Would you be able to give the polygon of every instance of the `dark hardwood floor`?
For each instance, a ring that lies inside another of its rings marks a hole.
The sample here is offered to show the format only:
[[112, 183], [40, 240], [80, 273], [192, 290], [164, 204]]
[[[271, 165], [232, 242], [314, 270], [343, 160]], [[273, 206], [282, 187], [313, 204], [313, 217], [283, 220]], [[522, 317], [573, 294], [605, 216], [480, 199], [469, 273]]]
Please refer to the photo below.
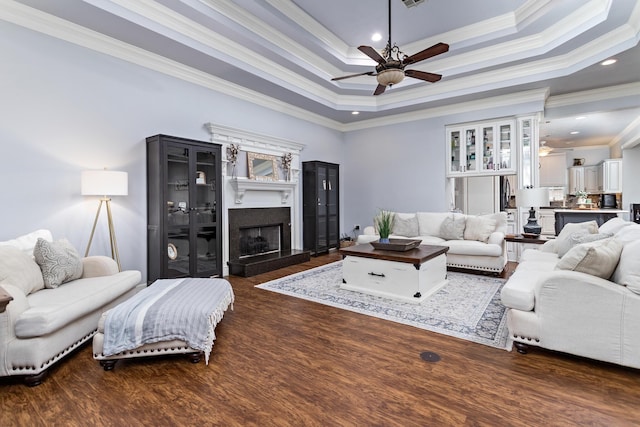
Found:
[[[92, 357], [89, 344], [55, 366], [40, 387], [28, 388], [16, 379], [0, 379], [0, 426], [45, 426], [138, 426], [208, 425], [239, 426], [630, 426], [640, 424], [640, 371], [537, 349], [526, 355], [501, 350], [255, 288], [256, 284], [339, 259], [334, 253], [303, 264], [249, 278], [230, 277], [236, 296], [235, 310], [227, 313], [216, 329], [217, 339], [209, 365], [190, 363], [184, 355], [117, 362], [114, 370], [106, 373]], [[442, 359], [435, 363], [422, 360], [420, 354], [425, 351], [436, 352]]]

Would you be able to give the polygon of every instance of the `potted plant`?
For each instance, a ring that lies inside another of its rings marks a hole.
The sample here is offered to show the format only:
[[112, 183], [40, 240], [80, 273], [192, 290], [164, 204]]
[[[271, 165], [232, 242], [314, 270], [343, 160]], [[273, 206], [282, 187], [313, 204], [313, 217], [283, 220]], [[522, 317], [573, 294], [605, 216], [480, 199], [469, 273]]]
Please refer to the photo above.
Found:
[[384, 210], [380, 210], [378, 214], [374, 219], [374, 224], [380, 236], [379, 242], [383, 243], [389, 243], [389, 236], [392, 231], [394, 220], [394, 213], [389, 211]]
[[577, 202], [579, 205], [583, 205], [586, 203], [586, 199], [588, 194], [586, 191], [580, 190], [575, 192], [575, 194], [577, 198]]

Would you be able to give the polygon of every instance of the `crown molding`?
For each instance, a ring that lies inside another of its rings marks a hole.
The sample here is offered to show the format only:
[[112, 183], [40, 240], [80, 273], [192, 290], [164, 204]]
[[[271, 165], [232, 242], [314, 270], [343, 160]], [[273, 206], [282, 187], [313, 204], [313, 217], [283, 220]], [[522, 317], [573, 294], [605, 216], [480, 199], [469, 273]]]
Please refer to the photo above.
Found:
[[607, 87], [561, 95], [550, 96], [546, 103], [546, 108], [557, 108], [595, 102], [631, 96], [640, 96], [640, 82], [636, 82], [627, 84]]
[[612, 146], [619, 143], [622, 150], [630, 149], [640, 144], [640, 117], [639, 117], [628, 125], [619, 135], [614, 138], [610, 144]]
[[[417, 111], [361, 121], [344, 125], [340, 128], [344, 132], [348, 132], [382, 126], [392, 125], [450, 115], [465, 113], [481, 110], [485, 110], [535, 102], [540, 104], [539, 111], [542, 111], [549, 92], [549, 88], [542, 88], [505, 95], [454, 104], [446, 106], [419, 110]], [[537, 113], [537, 110], [531, 113]]]

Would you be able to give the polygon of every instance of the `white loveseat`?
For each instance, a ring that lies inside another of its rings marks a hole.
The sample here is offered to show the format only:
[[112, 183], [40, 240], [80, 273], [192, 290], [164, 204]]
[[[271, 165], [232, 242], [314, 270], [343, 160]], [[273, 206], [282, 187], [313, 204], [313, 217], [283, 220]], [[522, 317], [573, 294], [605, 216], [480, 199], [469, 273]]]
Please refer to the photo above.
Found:
[[[428, 244], [448, 246], [449, 250], [446, 255], [448, 267], [477, 270], [501, 274], [507, 262], [506, 245], [504, 239], [507, 226], [507, 216], [505, 212], [486, 215], [465, 215], [460, 213], [444, 212], [419, 212], [415, 213], [394, 213], [393, 231], [389, 238], [421, 239], [422, 244]], [[373, 226], [367, 226], [357, 238], [357, 244], [369, 243], [376, 240], [380, 237]]]
[[547, 242], [539, 249], [528, 249], [523, 252], [518, 266], [501, 291], [502, 303], [508, 308], [507, 323], [510, 337], [520, 353], [526, 353], [529, 344], [553, 350], [636, 368], [640, 368], [640, 225], [616, 217], [598, 227], [595, 221], [576, 224], [567, 224], [556, 238]]
[[119, 271], [116, 262], [110, 258], [102, 256], [80, 257], [67, 241], [54, 242], [50, 230], [39, 230], [9, 241], [0, 242], [0, 376], [24, 376], [26, 384], [32, 386], [40, 384], [49, 367], [91, 338], [96, 332], [98, 321], [103, 311], [127, 299], [140, 289], [141, 273], [137, 271]]

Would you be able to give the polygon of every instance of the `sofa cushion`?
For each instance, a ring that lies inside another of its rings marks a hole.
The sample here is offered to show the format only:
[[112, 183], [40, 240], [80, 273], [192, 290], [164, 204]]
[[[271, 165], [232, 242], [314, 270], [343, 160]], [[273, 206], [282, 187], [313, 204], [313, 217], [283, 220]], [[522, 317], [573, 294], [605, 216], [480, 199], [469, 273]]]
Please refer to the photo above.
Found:
[[16, 247], [7, 245], [5, 246], [0, 246], [0, 285], [5, 284], [13, 285], [23, 291], [26, 296], [44, 288], [44, 283], [41, 271], [37, 264], [31, 256]]
[[554, 244], [554, 248], [558, 254], [558, 250], [565, 247], [566, 240], [568, 240], [572, 234], [578, 232], [586, 230], [589, 234], [594, 234], [598, 232], [598, 227], [597, 222], [595, 220], [578, 223], [569, 223], [564, 226], [558, 235], [555, 239]]
[[466, 219], [465, 215], [457, 213], [450, 213], [444, 220], [441, 225], [438, 236], [446, 240], [464, 240], [464, 234]]
[[640, 224], [634, 223], [630, 225], [621, 229], [615, 233], [614, 237], [624, 245], [625, 244], [635, 241], [640, 240]]
[[41, 268], [45, 288], [55, 288], [63, 283], [80, 278], [82, 275], [82, 261], [80, 256], [74, 247], [65, 239], [54, 242], [49, 242], [41, 238], [39, 238], [34, 249], [34, 254], [35, 260]]
[[619, 261], [623, 246], [620, 242], [613, 238], [606, 239], [578, 245], [569, 250], [560, 260], [556, 265], [556, 269], [571, 270], [581, 272], [602, 278], [609, 279], [613, 273]]
[[503, 251], [501, 245], [483, 243], [478, 241], [470, 240], [448, 240], [440, 244], [450, 247], [447, 253], [448, 254], [480, 256], [493, 256], [498, 257], [502, 255]]
[[416, 216], [418, 217], [420, 235], [423, 236], [427, 235], [430, 236], [440, 236], [440, 228], [444, 220], [449, 216], [449, 212], [418, 212]]
[[419, 236], [419, 225], [417, 217], [415, 214], [408, 217], [404, 217], [404, 216], [396, 213], [394, 220], [392, 234], [397, 235], [408, 237], [415, 237]]
[[611, 280], [621, 285], [625, 286], [630, 290], [636, 293], [640, 294], [640, 240], [637, 240], [624, 245], [619, 262], [612, 276]]
[[7, 241], [0, 242], [0, 246], [12, 246], [29, 255], [32, 256], [34, 248], [39, 237], [49, 241], [53, 241], [52, 235], [50, 231], [45, 229], [41, 229], [30, 233], [23, 235], [11, 240]]
[[114, 275], [75, 280], [55, 289], [44, 289], [27, 296], [30, 307], [17, 318], [15, 324], [15, 333], [18, 338], [31, 338], [50, 334], [70, 323], [107, 305], [136, 286], [140, 281], [141, 275], [139, 271], [124, 271]]
[[464, 240], [474, 240], [486, 243], [492, 232], [496, 229], [497, 221], [492, 216], [486, 215], [480, 216], [468, 215], [465, 222], [464, 235]]
[[587, 243], [612, 237], [614, 235], [610, 233], [599, 233], [591, 234], [586, 230], [583, 230], [573, 233], [567, 238], [557, 242], [556, 247], [557, 255], [562, 258], [570, 249], [579, 244]]
[[621, 229], [625, 227], [633, 224], [632, 222], [624, 220], [625, 219], [619, 217], [615, 217], [610, 219], [599, 226], [599, 233], [609, 233], [614, 234], [621, 230]]

